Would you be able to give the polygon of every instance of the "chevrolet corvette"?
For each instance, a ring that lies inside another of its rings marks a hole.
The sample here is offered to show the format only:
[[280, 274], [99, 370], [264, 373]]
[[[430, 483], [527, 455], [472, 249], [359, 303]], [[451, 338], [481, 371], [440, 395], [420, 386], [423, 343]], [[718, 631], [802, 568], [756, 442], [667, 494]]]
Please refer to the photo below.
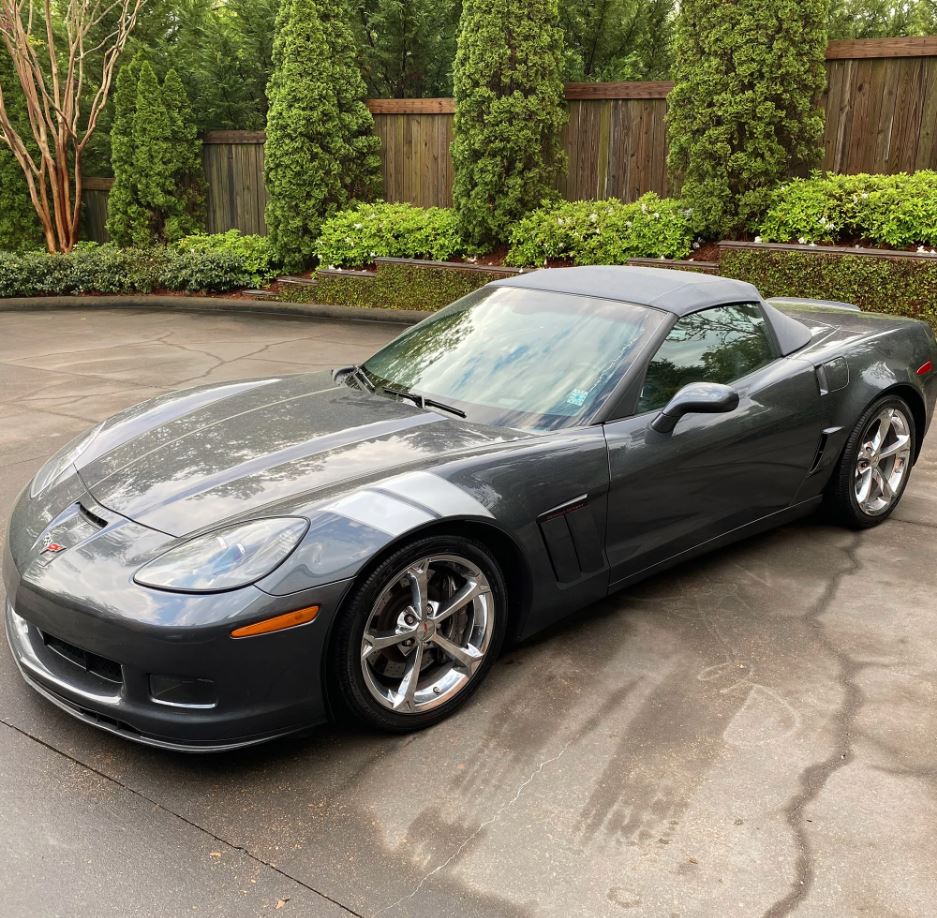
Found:
[[208, 385], [159, 397], [108, 419], [48, 460], [17, 500], [4, 550], [5, 626], [13, 658], [28, 685], [80, 720], [144, 744], [187, 751], [228, 750], [306, 729], [343, 712], [375, 728], [401, 732], [431, 726], [466, 703], [506, 643], [521, 640], [598, 599], [684, 560], [820, 509], [845, 526], [865, 529], [888, 519], [906, 488], [937, 400], [937, 346], [931, 327], [919, 321], [867, 313], [848, 305], [808, 300], [765, 300], [753, 286], [735, 280], [664, 269], [594, 267], [537, 271], [493, 282], [410, 328], [360, 365], [301, 375]]

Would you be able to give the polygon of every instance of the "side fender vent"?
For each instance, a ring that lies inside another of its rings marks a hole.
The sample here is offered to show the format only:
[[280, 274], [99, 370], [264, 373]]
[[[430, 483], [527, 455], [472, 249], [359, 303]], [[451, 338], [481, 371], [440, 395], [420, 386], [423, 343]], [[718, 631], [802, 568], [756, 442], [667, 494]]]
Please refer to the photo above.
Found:
[[540, 515], [537, 520], [558, 582], [567, 583], [580, 579], [584, 575], [596, 572], [604, 568], [605, 564], [600, 536], [587, 495], [582, 496], [551, 509]]
[[812, 465], [808, 474], [812, 475], [824, 468], [828, 467], [830, 463], [835, 457], [830, 449], [830, 441], [834, 436], [842, 431], [843, 427], [831, 427], [824, 430], [821, 434]]

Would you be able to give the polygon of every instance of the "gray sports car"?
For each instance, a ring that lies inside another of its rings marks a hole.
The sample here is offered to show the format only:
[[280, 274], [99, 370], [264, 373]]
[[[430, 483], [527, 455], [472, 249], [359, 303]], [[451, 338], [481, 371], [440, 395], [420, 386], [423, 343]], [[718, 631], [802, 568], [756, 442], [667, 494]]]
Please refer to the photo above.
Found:
[[341, 709], [380, 729], [404, 731], [428, 726], [455, 711], [479, 685], [505, 641], [522, 639], [595, 600], [682, 560], [827, 506], [834, 518], [851, 527], [869, 527], [885, 520], [902, 497], [937, 399], [937, 344], [928, 325], [813, 301], [765, 301], [748, 283], [670, 270], [598, 267], [540, 271], [491, 283], [406, 331], [363, 364], [330, 372], [206, 386], [157, 398], [109, 419], [64, 449], [41, 469], [15, 505], [4, 557], [7, 635], [22, 677], [43, 696], [86, 722], [143, 743], [191, 751], [240, 747], [315, 725]]

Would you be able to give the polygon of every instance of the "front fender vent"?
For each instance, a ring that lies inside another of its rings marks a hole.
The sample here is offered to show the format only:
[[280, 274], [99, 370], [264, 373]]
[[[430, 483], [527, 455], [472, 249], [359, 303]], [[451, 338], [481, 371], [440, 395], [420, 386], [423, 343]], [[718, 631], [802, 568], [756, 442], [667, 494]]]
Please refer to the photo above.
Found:
[[605, 566], [600, 536], [587, 494], [542, 513], [537, 520], [558, 582], [565, 583], [576, 581], [585, 575], [599, 571]]

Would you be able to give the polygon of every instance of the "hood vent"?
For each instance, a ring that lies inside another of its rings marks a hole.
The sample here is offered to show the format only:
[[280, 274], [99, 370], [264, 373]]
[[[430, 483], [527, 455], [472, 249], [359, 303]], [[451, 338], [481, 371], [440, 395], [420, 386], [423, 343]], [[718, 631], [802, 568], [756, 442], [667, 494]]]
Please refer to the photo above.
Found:
[[108, 525], [108, 521], [104, 519], [86, 507], [80, 500], [78, 503], [79, 512], [83, 518], [98, 528], [103, 529]]

